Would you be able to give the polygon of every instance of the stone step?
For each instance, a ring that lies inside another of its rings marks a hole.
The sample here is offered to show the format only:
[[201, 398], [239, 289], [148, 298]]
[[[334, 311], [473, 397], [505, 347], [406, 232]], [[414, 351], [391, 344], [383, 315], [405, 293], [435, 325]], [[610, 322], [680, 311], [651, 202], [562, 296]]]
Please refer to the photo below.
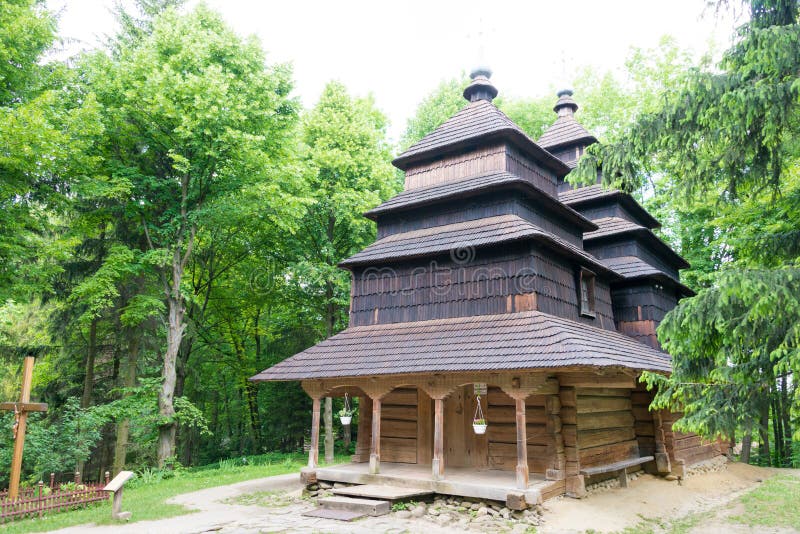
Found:
[[333, 497], [322, 498], [318, 500], [319, 505], [324, 509], [331, 510], [343, 510], [360, 514], [374, 516], [384, 515], [390, 513], [390, 501], [347, 497], [345, 496], [331, 496]]
[[340, 488], [336, 488], [331, 491], [336, 495], [370, 499], [376, 499], [385, 500], [391, 502], [422, 498], [435, 494], [432, 490], [421, 489], [388, 485], [374, 484], [366, 484]]

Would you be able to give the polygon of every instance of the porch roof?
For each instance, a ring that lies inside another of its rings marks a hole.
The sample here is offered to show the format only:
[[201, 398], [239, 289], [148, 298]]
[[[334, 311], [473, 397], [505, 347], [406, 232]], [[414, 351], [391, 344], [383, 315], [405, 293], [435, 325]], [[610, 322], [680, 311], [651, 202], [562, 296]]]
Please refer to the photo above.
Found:
[[671, 360], [668, 354], [644, 345], [623, 334], [536, 311], [352, 327], [299, 353], [252, 377], [256, 381], [302, 380], [306, 379], [456, 371], [488, 371], [534, 369], [555, 369], [569, 367], [617, 367], [665, 372], [671, 371]]

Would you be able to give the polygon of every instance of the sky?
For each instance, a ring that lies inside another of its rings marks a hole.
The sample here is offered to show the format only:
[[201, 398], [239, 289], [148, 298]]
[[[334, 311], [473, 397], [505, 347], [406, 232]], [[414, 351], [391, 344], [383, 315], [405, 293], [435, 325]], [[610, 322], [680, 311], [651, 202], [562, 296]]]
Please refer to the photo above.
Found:
[[[267, 54], [268, 62], [291, 62], [294, 68], [295, 94], [307, 108], [314, 105], [327, 81], [336, 79], [342, 82], [356, 95], [372, 94], [379, 108], [390, 117], [390, 137], [397, 141], [420, 101], [443, 80], [462, 74], [481, 64], [493, 69], [493, 83], [505, 96], [538, 97], [569, 85], [578, 67], [590, 66], [599, 71], [621, 71], [631, 47], [653, 48], [664, 34], [675, 37], [680, 47], [704, 53], [713, 41], [720, 50], [726, 48], [738, 19], [729, 14], [719, 15], [706, 7], [706, 0], [577, 0], [477, 1], [403, 0], [399, 1], [205, 0], [206, 4], [218, 11], [239, 35], [257, 34]], [[104, 36], [113, 34], [116, 26], [110, 10], [115, 0], [48, 0], [48, 6], [59, 14], [59, 35], [66, 40], [66, 53], [96, 47]]]

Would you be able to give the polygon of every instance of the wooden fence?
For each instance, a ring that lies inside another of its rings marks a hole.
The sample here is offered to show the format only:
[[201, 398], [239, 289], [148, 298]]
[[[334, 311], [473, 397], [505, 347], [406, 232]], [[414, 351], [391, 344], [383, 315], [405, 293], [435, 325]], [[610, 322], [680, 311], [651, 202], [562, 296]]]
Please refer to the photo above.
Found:
[[50, 485], [46, 486], [41, 481], [34, 487], [20, 489], [19, 497], [15, 500], [11, 501], [6, 490], [0, 491], [0, 524], [17, 519], [33, 517], [40, 517], [49, 512], [56, 512], [83, 507], [95, 502], [108, 501], [108, 493], [103, 490], [109, 479], [109, 473], [105, 472], [105, 483], [81, 483], [77, 472], [74, 483], [62, 490], [60, 485], [55, 484], [53, 475], [51, 475]]

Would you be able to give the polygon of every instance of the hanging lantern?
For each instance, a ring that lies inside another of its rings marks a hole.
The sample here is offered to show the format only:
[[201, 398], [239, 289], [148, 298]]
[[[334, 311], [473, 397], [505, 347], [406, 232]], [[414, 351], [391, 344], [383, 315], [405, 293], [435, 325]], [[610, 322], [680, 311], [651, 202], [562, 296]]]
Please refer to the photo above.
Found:
[[477, 405], [473, 421], [473, 429], [476, 434], [481, 435], [485, 434], [488, 426], [481, 406], [481, 399], [480, 395], [476, 395], [476, 401]]
[[340, 419], [342, 425], [350, 425], [352, 420], [353, 410], [351, 409], [348, 395], [345, 391], [344, 402], [344, 407], [339, 411], [339, 415]]

